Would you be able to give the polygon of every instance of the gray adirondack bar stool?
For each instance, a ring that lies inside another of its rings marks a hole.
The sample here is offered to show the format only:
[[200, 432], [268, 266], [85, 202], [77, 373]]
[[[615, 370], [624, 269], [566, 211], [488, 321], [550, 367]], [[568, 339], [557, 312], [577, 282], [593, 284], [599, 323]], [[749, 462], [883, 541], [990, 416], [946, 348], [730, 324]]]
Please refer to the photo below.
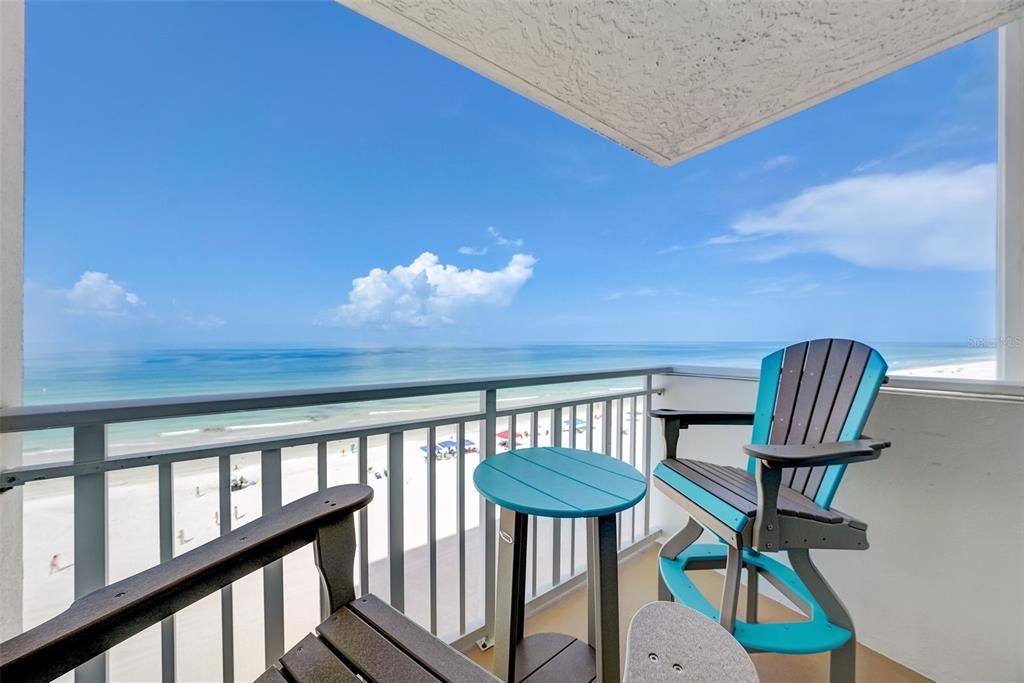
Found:
[[[879, 353], [862, 343], [841, 339], [820, 339], [792, 345], [763, 358], [755, 412], [701, 412], [665, 409], [651, 411], [664, 422], [667, 458], [654, 468], [654, 486], [691, 515], [687, 525], [663, 545], [659, 560], [659, 598], [683, 603], [720, 622], [748, 651], [802, 654], [831, 651], [830, 676], [832, 682], [854, 681], [856, 641], [853, 622], [844, 606], [810, 559], [810, 549], [868, 549], [867, 525], [830, 507], [847, 465], [877, 458], [890, 443], [861, 436], [888, 367]], [[742, 449], [750, 456], [745, 469], [677, 457], [680, 430], [699, 425], [753, 425], [750, 443]], [[757, 623], [758, 578], [761, 574], [806, 613], [808, 620], [786, 623]], [[719, 608], [714, 608], [687, 577], [685, 570], [726, 568], [723, 594]], [[748, 579], [747, 621], [736, 619], [741, 572], [746, 567]], [[705, 528], [717, 536], [722, 543], [695, 544]], [[767, 556], [781, 552], [788, 554], [789, 566]]]

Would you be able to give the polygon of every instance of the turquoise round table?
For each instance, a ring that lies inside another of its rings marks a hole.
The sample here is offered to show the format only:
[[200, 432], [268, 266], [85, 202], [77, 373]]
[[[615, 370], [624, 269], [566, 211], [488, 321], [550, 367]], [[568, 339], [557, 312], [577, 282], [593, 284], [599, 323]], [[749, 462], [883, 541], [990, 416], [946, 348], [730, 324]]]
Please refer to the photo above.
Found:
[[[501, 508], [499, 531], [495, 617], [495, 673], [503, 680], [516, 683], [529, 676], [531, 680], [556, 680], [560, 683], [597, 680], [603, 683], [619, 679], [619, 641], [616, 514], [637, 504], [646, 495], [647, 485], [644, 476], [630, 465], [609, 456], [571, 448], [543, 447], [514, 450], [487, 458], [474, 471], [474, 484], [481, 495]], [[588, 607], [588, 644], [560, 634], [539, 634], [523, 639], [526, 587], [527, 527], [528, 515], [587, 519]]]

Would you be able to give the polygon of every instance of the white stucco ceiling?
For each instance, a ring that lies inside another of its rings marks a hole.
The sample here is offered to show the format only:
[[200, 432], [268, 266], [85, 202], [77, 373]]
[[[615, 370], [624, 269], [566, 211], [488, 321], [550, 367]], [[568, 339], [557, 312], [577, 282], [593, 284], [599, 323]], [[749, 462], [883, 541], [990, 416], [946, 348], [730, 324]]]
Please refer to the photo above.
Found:
[[342, 4], [598, 132], [663, 166], [675, 163], [1023, 16], [1024, 0], [685, 0], [339, 0]]

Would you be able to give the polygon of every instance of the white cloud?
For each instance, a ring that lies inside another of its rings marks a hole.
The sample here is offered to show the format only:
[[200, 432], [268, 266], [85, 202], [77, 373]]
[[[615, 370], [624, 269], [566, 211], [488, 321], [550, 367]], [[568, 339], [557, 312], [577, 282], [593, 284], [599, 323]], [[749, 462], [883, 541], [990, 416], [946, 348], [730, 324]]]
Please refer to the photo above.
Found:
[[532, 276], [535, 257], [524, 254], [515, 254], [504, 268], [494, 271], [474, 269], [462, 270], [456, 266], [441, 264], [437, 256], [425, 251], [408, 265], [398, 265], [389, 270], [374, 268], [365, 276], [353, 279], [347, 303], [338, 306], [328, 313], [327, 319], [330, 323], [352, 326], [371, 324], [423, 326], [439, 323], [451, 323], [457, 311], [474, 305], [503, 306], [510, 304], [521, 286]]
[[682, 291], [674, 287], [666, 288], [660, 287], [640, 286], [634, 288], [611, 291], [606, 296], [606, 300], [619, 300], [627, 298], [668, 297], [677, 297], [682, 295]]
[[[500, 233], [495, 227], [489, 226], [487, 229], [488, 234], [495, 244], [516, 249], [524, 247], [524, 240], [520, 238], [515, 239], [507, 238]], [[484, 247], [468, 245], [458, 247], [458, 253], [469, 256], [481, 256], [487, 254], [489, 250], [488, 247]]]
[[853, 173], [857, 174], [872, 171], [878, 172], [901, 163], [906, 164], [927, 155], [933, 156], [942, 151], [969, 146], [989, 139], [984, 130], [974, 125], [952, 123], [939, 126], [928, 126], [911, 134], [904, 144], [891, 154], [883, 157], [867, 160], [854, 168]]
[[779, 204], [743, 214], [730, 225], [730, 232], [708, 240], [707, 245], [732, 245], [753, 241], [746, 256], [753, 260], [768, 261], [799, 253], [825, 253], [862, 267], [913, 269], [937, 268], [966, 271], [990, 269], [994, 266], [996, 210], [996, 171], [993, 163], [968, 166], [942, 165], [914, 172], [874, 174], [850, 177], [828, 184], [812, 187]]
[[674, 244], [663, 248], [659, 249], [655, 252], [657, 256], [658, 255], [664, 255], [681, 251], [684, 247], [679, 244]]
[[72, 288], [63, 292], [73, 312], [83, 315], [94, 315], [100, 317], [112, 317], [124, 315], [140, 304], [140, 298], [134, 293], [127, 291], [123, 285], [113, 280], [107, 273], [89, 271], [84, 273]]
[[227, 322], [223, 317], [215, 314], [199, 315], [195, 315], [186, 311], [179, 314], [179, 320], [183, 323], [199, 329], [217, 329], [225, 326]]
[[796, 159], [793, 155], [781, 154], [772, 157], [764, 161], [759, 167], [762, 172], [766, 172], [790, 165], [795, 163]]
[[501, 235], [501, 234], [494, 226], [489, 226], [487, 230], [489, 235], [493, 238], [498, 245], [503, 246], [507, 246], [515, 248], [521, 248], [524, 244], [524, 240], [520, 238], [514, 239], [507, 238]]
[[754, 167], [742, 170], [737, 174], [741, 179], [752, 175], [770, 172], [794, 164], [798, 159], [794, 156], [785, 154], [781, 154], [769, 158]]
[[832, 294], [840, 291], [835, 287], [824, 287], [821, 282], [807, 280], [801, 276], [788, 276], [790, 277], [772, 278], [758, 280], [753, 283], [749, 293], [753, 296], [796, 295], [819, 294]]

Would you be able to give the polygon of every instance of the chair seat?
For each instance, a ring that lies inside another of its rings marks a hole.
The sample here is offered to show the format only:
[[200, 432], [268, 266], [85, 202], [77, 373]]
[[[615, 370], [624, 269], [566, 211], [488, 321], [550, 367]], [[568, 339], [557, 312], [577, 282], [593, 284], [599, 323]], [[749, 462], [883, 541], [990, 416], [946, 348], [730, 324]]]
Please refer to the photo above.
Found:
[[497, 683], [497, 679], [448, 645], [427, 632], [404, 615], [371, 594], [357, 599], [337, 610], [312, 633], [306, 636], [257, 679], [255, 683], [358, 683], [362, 681], [391, 681], [436, 683], [440, 681], [454, 683]]
[[[757, 502], [757, 486], [754, 477], [742, 469], [694, 460], [669, 458], [663, 461], [653, 474], [688, 498], [695, 498], [690, 495], [693, 487], [700, 489], [701, 493], [709, 494], [738, 513], [734, 518], [741, 516], [748, 519], [739, 518], [739, 529], [756, 516]], [[788, 487], [781, 486], [778, 499], [778, 511], [780, 515], [798, 517], [831, 524], [848, 523], [858, 528], [866, 526], [834, 510], [823, 508], [810, 499]], [[736, 527], [735, 520], [724, 519], [725, 515], [720, 514], [720, 510], [704, 508], [711, 513]], [[696, 499], [695, 503], [704, 507], [702, 500]]]
[[670, 602], [653, 602], [636, 611], [628, 629], [624, 678], [625, 683], [709, 683], [723, 681], [734, 683], [757, 683], [759, 679], [750, 656], [733, 636], [716, 622], [699, 612], [684, 605]]

